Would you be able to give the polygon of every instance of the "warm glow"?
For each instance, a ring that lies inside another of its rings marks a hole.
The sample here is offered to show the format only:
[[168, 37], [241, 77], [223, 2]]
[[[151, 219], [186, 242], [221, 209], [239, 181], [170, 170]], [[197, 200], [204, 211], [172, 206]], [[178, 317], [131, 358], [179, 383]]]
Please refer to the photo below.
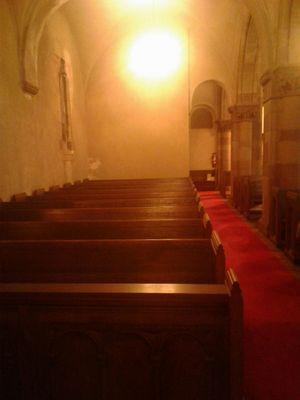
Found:
[[129, 52], [128, 68], [136, 77], [149, 80], [162, 80], [174, 74], [179, 68], [182, 62], [183, 56], [183, 47], [180, 39], [170, 32], [164, 30], [154, 29], [143, 34], [134, 42]]
[[170, 0], [124, 0], [126, 5], [128, 6], [135, 7], [151, 7], [160, 8], [166, 6]]

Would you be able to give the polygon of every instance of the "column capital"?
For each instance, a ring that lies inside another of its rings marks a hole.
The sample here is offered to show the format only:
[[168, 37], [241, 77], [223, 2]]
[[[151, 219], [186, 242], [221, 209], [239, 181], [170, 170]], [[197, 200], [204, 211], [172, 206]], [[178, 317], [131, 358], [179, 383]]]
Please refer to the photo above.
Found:
[[258, 119], [260, 114], [260, 109], [259, 105], [254, 104], [251, 104], [247, 105], [234, 105], [229, 108], [229, 112], [231, 115], [231, 121], [234, 122], [238, 122], [253, 121]]
[[270, 101], [268, 100], [292, 96], [300, 96], [300, 66], [285, 66], [283, 67], [278, 67], [275, 69], [267, 71], [261, 78], [260, 81], [263, 88], [263, 102]]
[[215, 123], [219, 132], [223, 133], [228, 131], [231, 130], [232, 125], [232, 121], [230, 120], [216, 120]]

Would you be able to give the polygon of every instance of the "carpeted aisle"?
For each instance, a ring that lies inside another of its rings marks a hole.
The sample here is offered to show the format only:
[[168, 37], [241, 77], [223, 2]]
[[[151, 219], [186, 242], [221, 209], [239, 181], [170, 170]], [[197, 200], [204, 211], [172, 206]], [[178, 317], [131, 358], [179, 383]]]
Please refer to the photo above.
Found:
[[300, 282], [280, 259], [279, 255], [267, 246], [251, 226], [215, 192], [201, 192], [201, 200], [211, 219], [214, 228], [219, 234], [225, 249], [227, 261], [227, 266], [233, 267], [236, 272], [242, 288], [244, 299], [245, 330], [244, 334], [245, 354], [245, 384], [246, 400], [300, 400]]

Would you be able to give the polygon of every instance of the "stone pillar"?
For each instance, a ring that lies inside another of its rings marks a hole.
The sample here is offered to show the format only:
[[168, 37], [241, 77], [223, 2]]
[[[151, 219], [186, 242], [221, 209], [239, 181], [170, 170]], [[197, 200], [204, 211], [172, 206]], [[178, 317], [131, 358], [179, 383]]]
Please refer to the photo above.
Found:
[[300, 66], [287, 66], [277, 68], [264, 74], [261, 80], [263, 91], [264, 117], [264, 139], [263, 162], [263, 214], [261, 222], [262, 229], [267, 232], [270, 220], [271, 198], [271, 191], [273, 186], [283, 189], [300, 189]]
[[72, 151], [65, 151], [63, 154], [63, 158], [65, 177], [65, 182], [68, 183], [73, 183], [73, 168], [74, 152]]
[[218, 144], [218, 176], [219, 188], [222, 188], [227, 185], [224, 181], [224, 172], [231, 170], [231, 120], [221, 120], [216, 122], [217, 126]]
[[231, 115], [232, 130], [231, 133], [231, 158], [232, 184], [235, 177], [257, 174], [258, 164], [257, 155], [258, 139], [260, 140], [261, 131], [260, 116], [260, 107], [257, 105], [236, 105], [229, 108]]

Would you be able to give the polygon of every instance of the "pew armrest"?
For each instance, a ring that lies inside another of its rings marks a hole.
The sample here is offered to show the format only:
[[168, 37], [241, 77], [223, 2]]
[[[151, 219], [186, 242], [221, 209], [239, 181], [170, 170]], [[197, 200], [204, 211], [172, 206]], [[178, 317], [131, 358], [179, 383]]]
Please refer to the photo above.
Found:
[[236, 276], [233, 270], [229, 269], [226, 274], [226, 283], [230, 293], [230, 349], [230, 385], [231, 389], [230, 400], [241, 400], [243, 397], [243, 325], [243, 302], [241, 290]]

